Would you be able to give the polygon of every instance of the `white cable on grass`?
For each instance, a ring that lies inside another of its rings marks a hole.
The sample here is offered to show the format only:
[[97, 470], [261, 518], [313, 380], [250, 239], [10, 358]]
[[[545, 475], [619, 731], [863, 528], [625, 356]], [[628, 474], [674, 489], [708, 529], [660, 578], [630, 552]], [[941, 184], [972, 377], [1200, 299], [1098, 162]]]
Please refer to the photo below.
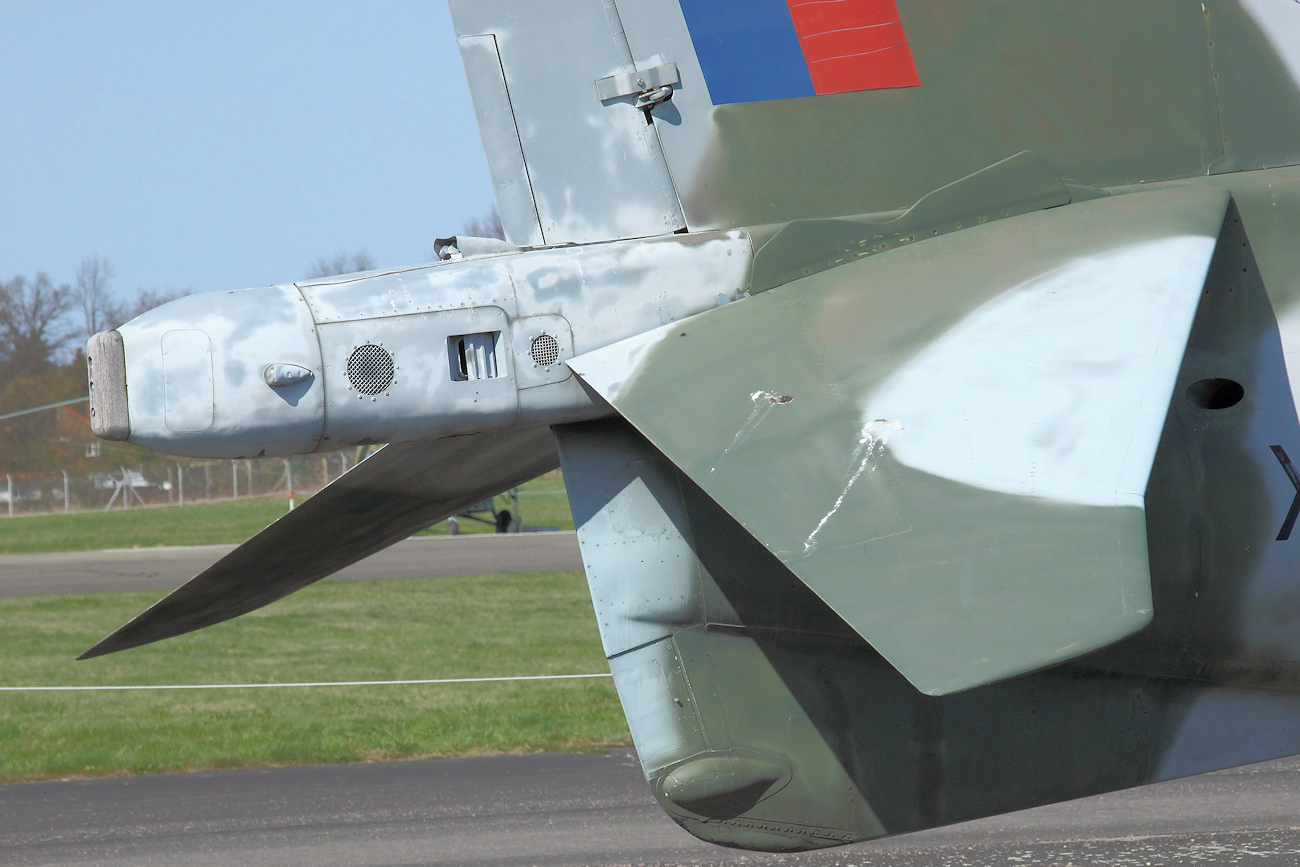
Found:
[[0, 686], [0, 692], [108, 691], [172, 690], [249, 689], [280, 688], [409, 685], [449, 684], [607, 678], [613, 676], [607, 673], [594, 674], [551, 675], [409, 680], [323, 682], [228, 684], [145, 685], [59, 686]]

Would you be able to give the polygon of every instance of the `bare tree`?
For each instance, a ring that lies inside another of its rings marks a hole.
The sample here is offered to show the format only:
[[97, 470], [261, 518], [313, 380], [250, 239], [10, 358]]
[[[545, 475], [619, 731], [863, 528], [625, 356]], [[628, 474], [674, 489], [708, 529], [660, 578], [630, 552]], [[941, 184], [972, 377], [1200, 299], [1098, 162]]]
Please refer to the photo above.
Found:
[[89, 336], [105, 329], [119, 325], [128, 318], [122, 304], [110, 295], [109, 284], [115, 273], [115, 268], [106, 260], [96, 255], [82, 260], [76, 272], [74, 295], [82, 310], [85, 325], [84, 336]]
[[120, 305], [120, 321], [113, 324], [119, 325], [145, 312], [170, 301], [192, 294], [188, 291], [161, 289], [147, 289], [141, 288], [138, 292], [135, 301], [128, 305]]
[[77, 269], [73, 291], [73, 302], [81, 307], [85, 329], [80, 336], [86, 338], [100, 331], [115, 328], [146, 311], [190, 293], [168, 289], [140, 289], [133, 301], [114, 298], [109, 289], [109, 284], [116, 272], [110, 261], [94, 255], [83, 260]]
[[55, 287], [42, 271], [31, 281], [20, 275], [0, 284], [0, 380], [15, 376], [38, 373], [53, 363], [56, 352], [77, 332], [66, 324], [66, 315], [74, 304], [73, 292], [67, 284]]
[[474, 218], [465, 223], [463, 234], [470, 237], [493, 238], [505, 240], [505, 235], [499, 211], [493, 206], [487, 215]]
[[339, 253], [330, 258], [319, 257], [308, 271], [307, 279], [313, 279], [372, 270], [375, 266], [374, 261], [364, 249], [350, 256], [346, 253]]

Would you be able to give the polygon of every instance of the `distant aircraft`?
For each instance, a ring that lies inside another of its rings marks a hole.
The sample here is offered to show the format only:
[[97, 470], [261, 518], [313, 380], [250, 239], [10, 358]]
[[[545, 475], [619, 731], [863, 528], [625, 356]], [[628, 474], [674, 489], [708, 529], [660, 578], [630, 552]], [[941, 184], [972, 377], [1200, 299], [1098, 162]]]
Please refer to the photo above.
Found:
[[92, 413], [99, 436], [197, 457], [288, 455], [373, 442], [389, 445], [83, 655], [98, 656], [207, 626], [260, 607], [489, 496], [562, 464], [605, 650], [650, 789], [676, 822], [706, 841], [761, 850], [800, 850], [872, 838], [1300, 752], [1300, 434], [1292, 365], [1300, 356], [1300, 6], [1288, 0], [1025, 2], [982, 0], [451, 0], [454, 19], [508, 240], [450, 239], [432, 264], [178, 299], [90, 341]]

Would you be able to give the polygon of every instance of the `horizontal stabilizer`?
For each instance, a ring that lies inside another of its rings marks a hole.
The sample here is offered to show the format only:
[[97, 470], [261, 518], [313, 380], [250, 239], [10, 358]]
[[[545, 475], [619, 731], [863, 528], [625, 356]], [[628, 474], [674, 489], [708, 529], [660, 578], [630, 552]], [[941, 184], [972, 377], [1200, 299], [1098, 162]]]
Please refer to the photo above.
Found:
[[570, 366], [923, 692], [939, 695], [996, 681], [1081, 655], [1134, 633], [1153, 616], [1143, 498], [1176, 378], [1229, 199], [1222, 190], [1175, 189], [1092, 200], [955, 232], [835, 268], [574, 359]]
[[186, 633], [256, 610], [364, 558], [432, 524], [558, 466], [554, 435], [544, 427], [402, 443], [385, 446], [289, 513], [80, 656], [87, 659]]

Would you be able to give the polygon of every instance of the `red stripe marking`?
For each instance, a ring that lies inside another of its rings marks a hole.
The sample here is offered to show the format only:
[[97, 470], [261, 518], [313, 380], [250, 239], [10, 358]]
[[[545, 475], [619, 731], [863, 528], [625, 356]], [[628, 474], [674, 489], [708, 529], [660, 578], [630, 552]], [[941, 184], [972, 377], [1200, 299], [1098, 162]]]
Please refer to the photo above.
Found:
[[869, 0], [787, 0], [801, 37], [806, 31], [812, 33], [849, 27], [866, 26], [898, 22], [900, 18], [895, 3], [890, 0], [882, 2]]
[[810, 64], [836, 58], [862, 55], [899, 45], [907, 45], [906, 36], [901, 23], [896, 22], [862, 29], [831, 31], [800, 38], [801, 45]]
[[827, 94], [876, 89], [917, 86], [921, 84], [896, 5], [895, 0], [786, 0], [817, 94]]

